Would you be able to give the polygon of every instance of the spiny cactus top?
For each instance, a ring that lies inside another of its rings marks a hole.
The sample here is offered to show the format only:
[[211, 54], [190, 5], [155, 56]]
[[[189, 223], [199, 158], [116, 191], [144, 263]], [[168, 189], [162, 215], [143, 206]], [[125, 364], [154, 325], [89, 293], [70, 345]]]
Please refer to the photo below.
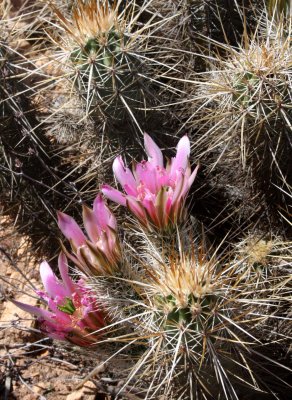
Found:
[[80, 346], [90, 346], [98, 341], [101, 333], [97, 331], [105, 327], [105, 315], [99, 308], [95, 299], [89, 289], [86, 288], [85, 283], [81, 278], [75, 283], [69, 276], [67, 258], [62, 252], [59, 257], [58, 264], [62, 280], [61, 282], [55, 275], [47, 262], [43, 262], [40, 266], [40, 273], [45, 291], [37, 291], [38, 296], [47, 303], [49, 310], [45, 310], [41, 308], [22, 303], [17, 301], [12, 301], [21, 309], [37, 316], [40, 323], [41, 330], [47, 335], [54, 339], [65, 340]]
[[117, 264], [121, 256], [119, 244], [116, 231], [117, 227], [115, 218], [102, 199], [101, 195], [97, 195], [93, 205], [93, 210], [83, 205], [83, 220], [85, 229], [89, 238], [89, 241], [74, 219], [65, 213], [58, 212], [58, 221], [59, 227], [66, 238], [70, 241], [74, 256], [66, 252], [72, 261], [85, 273], [91, 275], [112, 275], [113, 271], [117, 269]]
[[64, 28], [73, 41], [78, 43], [81, 47], [85, 47], [87, 42], [94, 39], [102, 45], [106, 45], [108, 37], [111, 31], [117, 23], [117, 11], [115, 6], [110, 6], [108, 0], [90, 0], [86, 2], [79, 0], [77, 0], [72, 12], [72, 21], [67, 20], [58, 9], [53, 6], [54, 11], [62, 24]]
[[107, 1], [94, 0], [85, 3], [78, 1], [72, 12], [72, 21], [67, 20], [57, 9], [54, 9], [61, 23], [68, 35], [68, 41], [67, 45], [70, 52], [69, 58], [78, 69], [89, 79], [90, 74], [102, 83], [104, 79], [103, 74], [111, 72], [106, 69], [113, 67], [115, 56], [122, 51], [123, 40], [121, 30], [118, 23], [118, 17], [115, 5], [112, 8]]
[[133, 167], [133, 173], [125, 166], [121, 157], [117, 157], [113, 164], [113, 170], [116, 177], [126, 193], [126, 195], [107, 185], [103, 185], [102, 192], [110, 199], [129, 208], [142, 224], [149, 227], [149, 223], [159, 228], [164, 229], [170, 225], [175, 224], [182, 219], [185, 199], [197, 173], [198, 167], [192, 172], [189, 164], [190, 144], [188, 137], [184, 136], [178, 143], [176, 157], [172, 158], [167, 164], [166, 169], [164, 166], [162, 152], [149, 135], [144, 134], [144, 143], [146, 152], [148, 156], [148, 161], [144, 160]]
[[130, 107], [143, 105], [140, 98], [139, 79], [137, 72], [141, 64], [139, 56], [134, 55], [135, 44], [139, 35], [131, 35], [131, 18], [127, 19], [126, 14], [131, 14], [130, 10], [119, 12], [116, 2], [112, 5], [108, 0], [90, 0], [86, 2], [78, 0], [73, 8], [71, 20], [67, 19], [60, 11], [53, 7], [61, 25], [67, 34], [64, 38], [60, 38], [61, 45], [65, 51], [65, 57], [68, 61], [67, 65], [72, 71], [71, 77], [80, 94], [86, 101], [89, 109], [97, 107], [112, 118], [116, 117], [120, 118], [126, 110], [125, 103]]

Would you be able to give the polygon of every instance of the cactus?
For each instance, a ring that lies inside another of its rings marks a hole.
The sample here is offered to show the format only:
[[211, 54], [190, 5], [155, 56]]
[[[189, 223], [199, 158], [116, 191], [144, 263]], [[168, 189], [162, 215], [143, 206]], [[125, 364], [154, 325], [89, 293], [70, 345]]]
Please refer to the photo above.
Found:
[[62, 43], [66, 63], [68, 68], [72, 70], [71, 78], [82, 97], [86, 100], [87, 110], [93, 112], [97, 109], [105, 115], [119, 120], [129, 114], [131, 115], [135, 110], [147, 108], [147, 100], [152, 98], [148, 85], [150, 81], [145, 80], [146, 66], [149, 62], [146, 49], [151, 21], [142, 28], [137, 23], [140, 13], [136, 9], [135, 3], [127, 5], [123, 8], [121, 2], [116, 2], [112, 4], [107, 0], [91, 0], [84, 2], [80, 1], [76, 2], [72, 12], [71, 22], [55, 7], [53, 8], [61, 26], [67, 37]]
[[265, 285], [266, 281], [272, 276], [284, 274], [285, 270], [289, 271], [291, 259], [291, 243], [279, 237], [271, 235], [267, 236], [256, 232], [253, 233], [249, 232], [245, 237], [245, 238], [235, 245], [235, 254], [238, 259], [242, 260], [241, 265], [241, 270], [243, 274], [247, 271], [255, 277], [259, 285]]
[[[265, 295], [251, 295], [251, 288], [256, 287], [254, 279], [246, 280], [245, 274], [237, 275], [236, 268], [218, 258], [201, 244], [193, 244], [189, 254], [185, 248], [180, 237], [181, 249], [179, 256], [174, 249], [168, 259], [167, 252], [168, 245], [164, 242], [162, 252], [144, 237], [144, 258], [139, 268], [143, 271], [141, 286], [137, 282], [137, 292], [140, 298], [136, 313], [138, 321], [136, 331], [143, 337], [149, 337], [148, 346], [130, 375], [129, 380], [140, 370], [140, 380], [148, 382], [148, 390], [145, 388], [145, 398], [154, 399], [161, 395], [171, 398], [180, 398], [184, 392], [185, 398], [201, 398], [208, 397], [233, 399], [242, 394], [242, 389], [235, 376], [243, 376], [245, 365], [252, 373], [253, 377], [257, 380], [252, 358], [247, 355], [251, 354], [261, 336], [261, 332], [269, 318], [269, 313], [265, 306]], [[262, 309], [261, 317], [256, 317], [255, 303]], [[246, 376], [246, 381], [251, 388], [255, 383]], [[276, 310], [276, 302], [271, 307]], [[147, 241], [150, 246], [147, 252]], [[143, 313], [142, 303], [145, 307]], [[248, 275], [248, 269], [244, 272]]]
[[[192, 69], [191, 53], [183, 51], [189, 49], [187, 36], [182, 42], [179, 35], [175, 34], [176, 15], [169, 14], [165, 15], [152, 10], [152, 0], [140, 2], [133, 0], [126, 3], [122, 1], [97, 0], [81, 1], [75, 2], [70, 16], [52, 4], [53, 16], [48, 17], [47, 22], [51, 24], [51, 28], [46, 30], [51, 42], [51, 48], [47, 64], [53, 67], [58, 74], [53, 73], [54, 77], [64, 93], [63, 108], [73, 97], [81, 99], [85, 109], [80, 116], [81, 121], [90, 115], [97, 125], [104, 124], [102, 132], [115, 134], [117, 127], [127, 132], [140, 133], [149, 128], [157, 130], [159, 135], [163, 135], [162, 125], [167, 125], [167, 130], [176, 129], [177, 118], [170, 105], [176, 102], [176, 96], [184, 91], [183, 77], [187, 70]], [[53, 113], [58, 114], [60, 110], [53, 110]]]
[[72, 200], [72, 210], [76, 201], [76, 184], [74, 180], [80, 177], [72, 171], [69, 159], [73, 151], [67, 151], [66, 158], [59, 157], [60, 147], [48, 139], [43, 125], [40, 127], [39, 120], [41, 114], [29, 96], [33, 90], [27, 83], [19, 78], [31, 64], [24, 54], [22, 49], [15, 47], [17, 43], [21, 43], [22, 31], [17, 29], [19, 20], [15, 17], [15, 23], [12, 30], [5, 20], [0, 21], [0, 30], [2, 34], [0, 49], [0, 107], [1, 111], [0, 120], [0, 154], [1, 160], [0, 197], [3, 213], [7, 213], [13, 217], [20, 232], [30, 236], [34, 245], [41, 253], [54, 251], [58, 245], [56, 234], [57, 230], [57, 224], [53, 210], [62, 204], [68, 204], [68, 199]]
[[[58, 238], [55, 228], [57, 223], [69, 245], [63, 243], [58, 265], [60, 280], [45, 261], [41, 265], [41, 276], [45, 289], [35, 293], [48, 310], [15, 302], [21, 308], [36, 316], [40, 329], [46, 336], [92, 350], [86, 353], [90, 362], [96, 360], [96, 354], [106, 354], [109, 360], [102, 360], [102, 365], [120, 355], [127, 358], [127, 375], [110, 394], [118, 398], [130, 394], [145, 399], [237, 399], [269, 397], [283, 398], [286, 386], [284, 354], [289, 346], [289, 331], [284, 325], [289, 318], [289, 296], [291, 277], [291, 246], [271, 219], [269, 213], [286, 203], [271, 195], [274, 182], [280, 186], [284, 197], [288, 191], [286, 135], [290, 133], [291, 74], [290, 45], [280, 25], [269, 37], [260, 30], [249, 39], [245, 32], [245, 45], [234, 47], [215, 42], [216, 29], [209, 33], [205, 17], [212, 12], [209, 29], [215, 20], [222, 34], [226, 29], [226, 5], [241, 18], [246, 14], [240, 7], [247, 2], [180, 0], [132, 0], [128, 2], [105, 0], [79, 0], [65, 2], [58, 0], [42, 9], [42, 18], [27, 23], [31, 46], [25, 57], [2, 41], [0, 49], [0, 95], [5, 97], [5, 118], [1, 119], [0, 147], [1, 169], [0, 183], [4, 189], [0, 200], [24, 216], [34, 212], [29, 229], [41, 222], [42, 229], [38, 239], [46, 247]], [[206, 200], [203, 213], [197, 194], [204, 187], [218, 187], [218, 174], [221, 180], [221, 190], [235, 209], [231, 216], [229, 206], [217, 215]], [[199, 71], [209, 65], [211, 69], [197, 75], [198, 67], [194, 62], [202, 45], [194, 39], [195, 14], [199, 8], [203, 32], [211, 35]], [[141, 147], [142, 111], [153, 117], [156, 140], [144, 133], [144, 146], [148, 160], [139, 161], [136, 141]], [[194, 194], [193, 214], [212, 221], [217, 230], [202, 228], [202, 223], [189, 214], [186, 207], [189, 193]], [[99, 193], [90, 209], [84, 204], [94, 199], [97, 185], [106, 197], [123, 206], [115, 210], [116, 219]], [[164, 110], [169, 103], [181, 112], [181, 120], [174, 112], [170, 121], [157, 118], [157, 108]], [[266, 226], [263, 208], [268, 216], [270, 235], [250, 223], [261, 218]], [[196, 158], [202, 158], [203, 168], [198, 170], [190, 161], [191, 147], [197, 150]], [[182, 138], [177, 140], [173, 133], [183, 120]], [[228, 239], [224, 217], [231, 219], [236, 213], [240, 214], [228, 228]], [[113, 188], [114, 180], [107, 171], [110, 166], [122, 191]], [[140, 132], [133, 142], [132, 131], [133, 120]], [[75, 213], [76, 203], [83, 206], [82, 219]], [[238, 37], [240, 27], [231, 29], [231, 38]], [[176, 155], [169, 141], [178, 142]], [[160, 146], [169, 158], [165, 164]], [[69, 275], [69, 265], [73, 268], [74, 280]], [[17, 218], [23, 229], [25, 218]], [[30, 11], [36, 12], [38, 5], [32, 5]], [[48, 35], [38, 35], [43, 27]], [[208, 53], [217, 46], [219, 52]], [[197, 54], [189, 54], [195, 46]], [[94, 376], [100, 364], [88, 378]], [[166, 131], [169, 123], [173, 131]]]
[[[291, 144], [289, 138], [291, 134], [291, 56], [292, 58], [290, 35], [286, 36], [283, 30], [283, 26], [279, 25], [277, 32], [262, 38], [261, 34], [256, 34], [251, 38], [244, 36], [245, 45], [237, 49], [228, 45], [224, 46], [227, 57], [217, 56], [217, 62], [210, 61], [211, 66], [210, 71], [206, 73], [201, 85], [197, 85], [197, 92], [194, 96], [194, 113], [192, 118], [196, 118], [200, 112], [202, 132], [196, 136], [195, 141], [199, 154], [213, 158], [209, 170], [227, 170], [222, 173], [232, 176], [228, 180], [229, 185], [234, 185], [233, 198], [235, 189], [241, 192], [241, 198], [258, 197], [260, 201], [252, 203], [257, 206], [261, 203], [260, 212], [264, 210], [266, 202], [270, 217], [275, 212], [274, 205], [283, 207], [283, 215], [287, 218], [289, 198], [291, 183], [289, 176], [289, 156], [291, 149]], [[236, 163], [239, 167], [231, 170], [227, 163]]]
[[[49, 311], [19, 303], [14, 303], [23, 309], [38, 316], [43, 332], [47, 335], [82, 346], [106, 342], [123, 344], [109, 358], [127, 348], [140, 357], [120, 389], [119, 394], [129, 384], [137, 386], [145, 399], [153, 399], [163, 395], [167, 398], [222, 398], [233, 399], [240, 398], [246, 385], [253, 391], [266, 389], [257, 370], [257, 364], [261, 362], [259, 346], [263, 345], [271, 323], [282, 316], [275, 314], [288, 293], [287, 278], [275, 273], [266, 275], [260, 286], [254, 275], [255, 262], [246, 263], [246, 256], [239, 257], [220, 246], [214, 250], [205, 235], [200, 234], [190, 220], [174, 222], [176, 229], [168, 230], [158, 224], [154, 231], [151, 225], [141, 220], [139, 214], [133, 213], [138, 221], [128, 220], [125, 226], [124, 241], [120, 243], [115, 219], [99, 195], [94, 202], [93, 210], [83, 206], [83, 222], [89, 241], [74, 219], [63, 213], [59, 213], [59, 225], [66, 238], [70, 241], [73, 254], [65, 250], [70, 259], [79, 270], [82, 279], [75, 284], [68, 275], [68, 260], [62, 252], [59, 258], [59, 268], [63, 282], [59, 281], [45, 262], [41, 267], [42, 278], [47, 293], [39, 292], [40, 297], [48, 302]], [[180, 142], [177, 153], [171, 164], [175, 166], [170, 172], [190, 177], [188, 162], [190, 148], [185, 136]], [[145, 138], [145, 145], [152, 167], [159, 171], [162, 163], [162, 152], [147, 134]], [[121, 170], [119, 165], [116, 172], [128, 191], [134, 191], [134, 177], [129, 185], [129, 170]], [[158, 205], [161, 213], [166, 212], [169, 206], [167, 202]], [[185, 201], [176, 204], [180, 216]], [[273, 360], [263, 355], [263, 359], [273, 365]], [[276, 331], [272, 336], [273, 341], [278, 339]], [[140, 380], [139, 384], [135, 378], [138, 373]], [[131, 210], [129, 201], [125, 205]]]

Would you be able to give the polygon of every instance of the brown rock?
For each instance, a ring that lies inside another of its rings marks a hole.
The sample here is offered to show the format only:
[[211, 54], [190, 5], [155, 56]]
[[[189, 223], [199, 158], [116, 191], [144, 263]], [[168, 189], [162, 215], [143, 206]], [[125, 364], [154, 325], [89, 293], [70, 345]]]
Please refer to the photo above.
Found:
[[85, 384], [82, 388], [69, 394], [66, 398], [66, 400], [94, 400], [97, 393], [97, 389], [93, 382], [89, 381], [85, 383]]
[[33, 390], [35, 393], [40, 394], [44, 392], [46, 390], [47, 390], [50, 385], [47, 381], [47, 383], [45, 382], [38, 382], [34, 387], [33, 385]]

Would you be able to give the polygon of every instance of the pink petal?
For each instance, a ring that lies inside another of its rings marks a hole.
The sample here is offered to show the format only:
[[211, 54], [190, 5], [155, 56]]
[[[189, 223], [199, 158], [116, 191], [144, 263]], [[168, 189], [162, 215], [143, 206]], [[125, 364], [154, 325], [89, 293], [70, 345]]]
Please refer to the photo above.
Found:
[[69, 332], [65, 331], [63, 332], [57, 330], [57, 326], [52, 323], [53, 324], [48, 325], [47, 323], [43, 323], [40, 327], [41, 331], [49, 337], [55, 340], [66, 340], [66, 334]]
[[152, 200], [150, 200], [144, 199], [142, 203], [146, 210], [152, 223], [158, 227], [161, 225], [160, 220], [158, 216], [156, 204], [155, 206]]
[[164, 221], [164, 225], [167, 225], [168, 221], [169, 223], [171, 209], [172, 207], [172, 200], [168, 195], [167, 200], [165, 206], [165, 212]]
[[189, 178], [188, 181], [189, 188], [191, 187], [196, 177], [199, 167], [199, 165], [196, 166], [196, 167]]
[[104, 327], [105, 325], [105, 321], [103, 313], [97, 310], [95, 305], [95, 309], [91, 306], [86, 309], [87, 317], [90, 318], [95, 325], [95, 329], [100, 329]]
[[60, 273], [64, 286], [69, 294], [71, 294], [77, 291], [77, 284], [76, 286], [70, 277], [68, 271], [68, 262], [67, 258], [63, 252], [60, 252], [58, 259], [58, 265]]
[[126, 196], [119, 191], [115, 189], [108, 185], [103, 185], [101, 189], [102, 193], [109, 199], [115, 202], [124, 206], [126, 206]]
[[98, 219], [97, 219], [95, 214], [91, 209], [84, 205], [83, 206], [83, 219], [84, 227], [90, 239], [93, 243], [97, 242], [99, 238], [101, 233], [101, 229], [99, 225]]
[[156, 211], [159, 221], [159, 227], [163, 227], [167, 226], [169, 219], [169, 213], [171, 206], [171, 197], [169, 194], [169, 190], [166, 189], [168, 188], [163, 187], [159, 192], [156, 198], [155, 205], [157, 211]]
[[157, 169], [152, 166], [149, 162], [141, 162], [143, 163], [138, 163], [136, 167], [136, 175], [139, 180], [139, 184], [143, 183], [143, 184], [150, 192], [155, 193], [157, 192], [157, 173], [158, 173]]
[[67, 251], [67, 250], [61, 242], [61, 246], [62, 250], [66, 255], [82, 272], [87, 274], [88, 272], [86, 266], [87, 265], [82, 264], [78, 258], [77, 256], [78, 252], [78, 250], [76, 256], [72, 255], [73, 254]]
[[[125, 167], [122, 159], [120, 155], [114, 160], [113, 167], [113, 171], [115, 176], [118, 181], [122, 186], [125, 190], [125, 185], [130, 188], [132, 192], [136, 193], [136, 182], [132, 173], [129, 168]], [[130, 194], [132, 193], [127, 193]]]
[[70, 316], [64, 312], [58, 309], [58, 305], [59, 306], [64, 304], [63, 300], [56, 303], [54, 300], [50, 299], [48, 301], [48, 306], [50, 310], [54, 313], [54, 323], [58, 324], [59, 326], [70, 325], [72, 324], [72, 321]]
[[111, 253], [109, 245], [108, 235], [104, 232], [102, 232], [101, 238], [99, 242], [97, 243], [97, 247], [101, 250], [108, 259], [110, 259], [111, 255]]
[[181, 197], [186, 197], [189, 191], [191, 186], [195, 179], [199, 167], [198, 165], [190, 176], [190, 168], [188, 165], [188, 168], [187, 168], [184, 180], [184, 184], [181, 193]]
[[144, 133], [144, 144], [146, 152], [148, 156], [148, 160], [154, 167], [158, 166], [163, 167], [163, 157], [162, 153], [160, 149], [150, 136], [146, 133]]
[[162, 186], [169, 186], [170, 184], [170, 180], [169, 173], [163, 168], [158, 168], [157, 171], [156, 175], [157, 183], [157, 191], [159, 191], [160, 190]]
[[176, 171], [180, 170], [184, 170], [187, 168], [189, 156], [190, 156], [190, 143], [188, 138], [185, 134], [180, 140], [177, 146], [177, 152], [176, 156], [173, 160], [172, 158], [171, 171], [171, 179], [175, 179], [175, 177]]
[[49, 265], [46, 261], [45, 261], [41, 263], [40, 268], [40, 273], [43, 284], [46, 291], [50, 297], [54, 298], [58, 296], [59, 297], [65, 297], [69, 294], [68, 293], [65, 288], [58, 280], [56, 276]]
[[11, 300], [11, 302], [24, 311], [37, 316], [38, 317], [48, 320], [53, 321], [54, 314], [46, 310], [33, 306], [14, 300]]
[[57, 212], [58, 218], [58, 225], [60, 229], [64, 235], [67, 239], [73, 242], [76, 247], [80, 247], [81, 246], [85, 243], [86, 239], [81, 229], [73, 218], [66, 214], [61, 212]]
[[116, 232], [115, 230], [109, 229], [106, 234], [106, 236], [108, 243], [110, 254], [106, 254], [109, 259], [114, 261], [114, 262], [120, 258], [120, 251], [119, 244]]
[[128, 195], [135, 197], [137, 196], [137, 189], [132, 187], [133, 186], [129, 186], [128, 184], [125, 184], [123, 188], [124, 188], [124, 190], [127, 194]]
[[143, 224], [147, 225], [147, 217], [143, 207], [142, 206], [137, 200], [132, 197], [128, 196], [127, 197], [127, 205], [128, 207], [131, 211]]
[[183, 172], [181, 171], [177, 171], [176, 185], [175, 189], [173, 193], [172, 202], [172, 203], [174, 206], [176, 202], [180, 200], [182, 193], [183, 187], [184, 189], [185, 176]]
[[40, 326], [41, 331], [50, 337], [54, 339], [61, 340], [65, 340], [66, 338], [66, 334], [72, 330], [72, 327], [70, 330], [70, 327], [60, 326], [58, 322], [56, 320], [52, 321], [47, 321], [46, 319]]
[[99, 225], [101, 229], [106, 230], [108, 226], [109, 226], [114, 229], [117, 227], [116, 220], [114, 216], [106, 205], [105, 202], [100, 194], [95, 198], [93, 206], [93, 211], [97, 219]]

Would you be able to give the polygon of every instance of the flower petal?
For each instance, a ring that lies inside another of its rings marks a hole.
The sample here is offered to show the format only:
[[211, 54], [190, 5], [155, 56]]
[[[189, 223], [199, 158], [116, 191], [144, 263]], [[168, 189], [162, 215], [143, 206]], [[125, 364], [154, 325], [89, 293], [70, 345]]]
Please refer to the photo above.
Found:
[[171, 199], [168, 192], [165, 187], [162, 187], [159, 192], [156, 198], [155, 205], [157, 211], [157, 215], [159, 219], [159, 223], [161, 227], [163, 227], [167, 226], [169, 218], [169, 213], [171, 206]]
[[127, 196], [127, 205], [128, 207], [135, 216], [145, 225], [147, 225], [147, 217], [143, 207], [140, 203], [139, 201], [138, 201], [134, 198], [130, 196]]
[[176, 157], [172, 160], [171, 169], [170, 174], [171, 172], [171, 179], [175, 179], [175, 177], [176, 171], [180, 170], [184, 170], [187, 168], [189, 156], [190, 156], [190, 142], [187, 136], [185, 134], [180, 140], [177, 146], [177, 152]]
[[185, 177], [184, 173], [180, 170], [181, 171], [177, 171], [176, 185], [175, 189], [173, 193], [172, 202], [172, 203], [174, 206], [176, 202], [179, 202], [182, 194], [182, 191], [184, 187]]
[[152, 200], [144, 199], [142, 203], [149, 218], [155, 226], [160, 227], [161, 227], [161, 223], [159, 218], [158, 216], [158, 212], [156, 204], [154, 204]]
[[139, 185], [137, 188], [138, 193], [139, 191], [139, 187], [141, 183], [152, 193], [156, 193], [157, 191], [157, 176], [158, 172], [157, 168], [155, 168], [148, 162], [143, 161], [145, 162], [138, 163], [136, 167], [136, 175], [139, 181]]
[[75, 246], [78, 247], [82, 246], [85, 242], [86, 238], [81, 229], [73, 218], [66, 214], [61, 212], [57, 212], [58, 218], [58, 225], [60, 229], [66, 238], [74, 243]]
[[106, 230], [108, 226], [109, 226], [114, 229], [118, 228], [117, 227], [116, 220], [114, 216], [107, 206], [106, 206], [105, 202], [102, 197], [100, 193], [95, 199], [93, 205], [93, 211], [97, 219], [99, 227], [103, 230]]
[[64, 286], [68, 292], [68, 294], [71, 294], [77, 291], [77, 285], [75, 285], [68, 273], [68, 261], [66, 255], [62, 252], [60, 252], [58, 259], [58, 265], [60, 273]]
[[84, 227], [90, 239], [94, 243], [98, 241], [101, 233], [101, 228], [100, 228], [98, 219], [97, 219], [95, 214], [91, 209], [84, 205], [83, 206], [83, 219]]
[[185, 198], [187, 195], [196, 177], [198, 169], [199, 169], [199, 164], [192, 173], [191, 175], [190, 170], [191, 172], [190, 166], [188, 166], [184, 177], [184, 183], [183, 187], [181, 191], [181, 198]]
[[196, 177], [199, 167], [199, 165], [196, 166], [196, 167], [189, 178], [188, 181], [189, 188], [191, 187]]
[[144, 133], [144, 144], [146, 152], [148, 156], [148, 160], [154, 167], [159, 166], [159, 167], [163, 167], [163, 157], [162, 153], [160, 149], [150, 136], [146, 133]]
[[122, 186], [125, 190], [125, 185], [131, 189], [131, 193], [126, 193], [132, 195], [133, 193], [136, 194], [136, 187], [137, 185], [133, 175], [129, 168], [125, 167], [121, 156], [119, 156], [114, 160], [113, 167], [113, 171], [115, 176], [118, 181]]
[[40, 273], [43, 284], [45, 289], [49, 296], [53, 298], [58, 297], [63, 298], [61, 297], [65, 297], [69, 294], [65, 288], [58, 280], [56, 276], [49, 265], [46, 261], [45, 261], [41, 263], [40, 268]]
[[115, 202], [124, 206], [126, 206], [126, 196], [119, 191], [115, 189], [108, 185], [103, 185], [101, 189], [102, 193], [109, 199]]
[[53, 321], [54, 315], [54, 314], [46, 310], [42, 309], [38, 307], [33, 306], [14, 300], [9, 300], [13, 303], [18, 307], [24, 311], [37, 316], [38, 317], [48, 320]]

